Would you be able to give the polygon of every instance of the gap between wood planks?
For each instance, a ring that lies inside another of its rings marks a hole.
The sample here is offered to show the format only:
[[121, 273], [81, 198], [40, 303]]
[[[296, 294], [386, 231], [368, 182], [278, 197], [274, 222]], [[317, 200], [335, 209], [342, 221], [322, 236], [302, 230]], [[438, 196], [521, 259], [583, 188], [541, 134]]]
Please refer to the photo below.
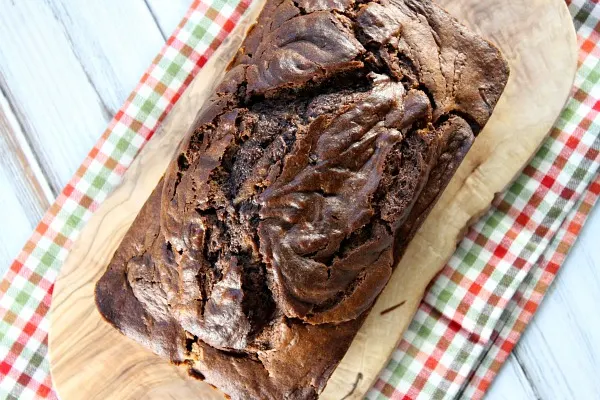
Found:
[[0, 280], [47, 209], [55, 198], [55, 193], [51, 190], [19, 123], [14, 111], [10, 105], [4, 89], [4, 83], [0, 77], [0, 187], [1, 191], [0, 200], [0, 225], [4, 229], [0, 229]]
[[157, 16], [147, 0], [143, 0], [151, 15], [164, 40], [166, 41], [170, 35], [166, 34], [158, 20]]
[[18, 117], [11, 105], [10, 98], [7, 94], [6, 88], [7, 86], [2, 76], [0, 76], [0, 132], [7, 145], [8, 150], [18, 161], [19, 170], [13, 171], [16, 173], [22, 172], [25, 178], [24, 182], [33, 194], [32, 199], [37, 200], [39, 207], [35, 207], [39, 210], [46, 210], [54, 200], [58, 193], [49, 186], [47, 178], [41, 168], [37, 156], [31, 147], [28, 139], [24, 132], [23, 126], [20, 122]]
[[[50, 177], [58, 175], [54, 173], [50, 174], [42, 168], [41, 158], [33, 136], [31, 124], [26, 123], [29, 116], [24, 114], [11, 97], [10, 85], [25, 84], [25, 82], [6, 83], [0, 69], [0, 128], [0, 132], [6, 144], [3, 144], [10, 153], [0, 161], [1, 168], [10, 176], [14, 176], [17, 187], [3, 188], [3, 196], [9, 195], [17, 198], [27, 212], [25, 222], [35, 225], [62, 187], [59, 181]], [[143, 2], [163, 39], [173, 30], [189, 5], [191, 1], [135, 0]], [[552, 343], [536, 343], [526, 335], [517, 349], [514, 358], [510, 358], [508, 362], [513, 364], [514, 368], [521, 371], [533, 393], [540, 397], [536, 383], [540, 381], [543, 368], [536, 364], [544, 361], [532, 359], [526, 354], [534, 351], [534, 345], [550, 347]], [[107, 106], [101, 94], [105, 90], [99, 90], [82, 61], [78, 60], [87, 77], [87, 85], [93, 87], [98, 98], [105, 104], [104, 119], [110, 118], [115, 106], [121, 104], [117, 101], [113, 101], [111, 106]], [[137, 82], [128, 82], [123, 86], [118, 88], [115, 92], [125, 92]], [[13, 246], [12, 256], [16, 255], [23, 243]], [[579, 318], [591, 317], [581, 308]], [[78, 4], [72, 0], [69, 5], [75, 10]], [[65, 31], [69, 31], [69, 26], [60, 21]], [[573, 323], [569, 328], [573, 330], [581, 329]], [[103, 122], [97, 126], [100, 131], [106, 126]], [[0, 233], [0, 240], [5, 241], [3, 235], [6, 230]], [[117, 85], [118, 81], [110, 81], [110, 85]], [[74, 171], [77, 165], [73, 162], [71, 167]], [[3, 268], [0, 258], [0, 276]], [[54, 14], [55, 18], [60, 19], [60, 15]], [[598, 351], [592, 355], [598, 358]], [[547, 382], [555, 386], [557, 382]], [[57, 4], [56, 0], [47, 3]], [[526, 348], [531, 348], [526, 352], [522, 351]], [[98, 45], [90, 42], [89, 46]], [[571, 374], [578, 374], [575, 369]], [[86, 150], [90, 150], [92, 142]], [[65, 175], [61, 180], [69, 177]], [[59, 80], [54, 84], [60, 84]]]
[[[104, 20], [97, 18], [90, 24], [81, 3], [73, 0], [47, 0], [43, 2], [6, 4], [2, 7], [4, 18], [0, 17], [4, 40], [0, 45], [0, 165], [3, 210], [0, 214], [4, 227], [11, 225], [11, 229], [0, 229], [0, 278], [24, 244], [26, 239], [92, 147], [115, 112], [164, 42], [163, 30], [177, 25], [184, 12], [179, 16], [170, 13], [161, 28], [155, 18], [149, 4], [143, 0], [108, 1]], [[151, 35], [130, 35], [129, 41], [147, 47], [148, 60], [138, 59], [138, 70], [130, 68], [125, 79], [103, 79], [103, 71], [123, 71], [123, 66], [132, 64], [132, 60], [102, 50], [108, 46], [122, 46], [121, 41], [103, 39], [103, 30], [110, 31], [122, 20], [129, 20], [131, 25], [146, 24], [136, 32], [155, 31], [154, 41], [148, 40]], [[139, 12], [122, 12], [120, 18], [107, 18], [113, 8], [110, 3], [118, 4], [119, 10], [136, 10]], [[72, 98], [87, 90], [90, 101], [79, 102], [77, 109], [72, 106], [78, 102]], [[69, 115], [84, 120], [86, 124], [71, 123]], [[65, 78], [71, 81], [69, 90], [64, 89]], [[182, 1], [178, 9], [190, 6], [188, 1]], [[105, 55], [104, 60], [98, 58], [98, 54]], [[149, 16], [140, 19], [140, 13]], [[69, 51], [74, 55], [64, 56]], [[32, 24], [38, 28], [30, 29]], [[78, 69], [84, 73], [77, 74]]]
[[[63, 187], [52, 179], [47, 171], [40, 167], [40, 155], [35, 146], [31, 145], [34, 135], [24, 121], [28, 118], [20, 112], [15, 99], [10, 96], [9, 85], [0, 73], [0, 86], [8, 111], [14, 118], [3, 118], [7, 121], [11, 121], [14, 126], [10, 128], [6, 128], [8, 137], [13, 138], [12, 143], [19, 146], [12, 146], [12, 150], [17, 154], [25, 171], [29, 171], [30, 184], [32, 196], [38, 199], [43, 209], [47, 208]], [[104, 116], [109, 121], [115, 111], [103, 101], [101, 92], [94, 83], [85, 64], [79, 59], [79, 63], [86, 76], [88, 83], [95, 91], [103, 110]], [[77, 53], [69, 25], [64, 23], [63, 18], [57, 10], [58, 4], [57, 0], [46, 2], [52, 11], [54, 17], [61, 25], [65, 32], [71, 48]], [[173, 22], [173, 13], [170, 18], [160, 23], [152, 7], [147, 0], [140, 0], [152, 17], [156, 27], [165, 41], [164, 27], [176, 26], [177, 22]], [[176, 8], [180, 10], [189, 6], [189, 1], [181, 0]], [[178, 2], [170, 1], [171, 7]], [[164, 2], [159, 2], [160, 6], [165, 7]], [[55, 84], [60, 84], [59, 79]], [[17, 148], [22, 145], [23, 149]]]
[[600, 248], [597, 243], [600, 232], [600, 206], [596, 204], [569, 255], [561, 267], [555, 280], [542, 304], [515, 349], [524, 369], [536, 387], [542, 399], [563, 399], [567, 400], [592, 399], [600, 399], [600, 382], [597, 377], [600, 366], [600, 314], [597, 309], [600, 299]]
[[[555, 280], [530, 324], [492, 385], [487, 397], [490, 400], [508, 399], [512, 400], [523, 399], [563, 400], [600, 399], [600, 383], [596, 377], [600, 368], [600, 316], [596, 305], [600, 302], [600, 248], [597, 244], [597, 239], [600, 234], [600, 206], [597, 204], [592, 211], [568, 257], [561, 267]], [[523, 374], [519, 379], [522, 387], [517, 390], [506, 383], [516, 381], [510, 376]], [[525, 378], [533, 391], [528, 395], [524, 383]], [[507, 391], [514, 392], [512, 397], [504, 395]]]

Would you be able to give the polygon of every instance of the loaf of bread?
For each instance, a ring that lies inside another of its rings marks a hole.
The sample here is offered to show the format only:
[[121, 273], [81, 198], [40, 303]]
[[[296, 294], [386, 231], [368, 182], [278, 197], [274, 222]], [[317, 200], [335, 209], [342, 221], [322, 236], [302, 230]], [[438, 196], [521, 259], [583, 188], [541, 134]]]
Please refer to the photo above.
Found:
[[121, 332], [215, 386], [234, 399], [316, 399], [352, 341], [403, 252], [492, 113], [506, 83], [509, 68], [496, 48], [464, 27], [429, 0], [386, 0], [359, 2], [352, 0], [269, 0], [209, 104], [200, 113], [172, 163], [133, 224], [96, 287], [96, 303], [102, 315]]

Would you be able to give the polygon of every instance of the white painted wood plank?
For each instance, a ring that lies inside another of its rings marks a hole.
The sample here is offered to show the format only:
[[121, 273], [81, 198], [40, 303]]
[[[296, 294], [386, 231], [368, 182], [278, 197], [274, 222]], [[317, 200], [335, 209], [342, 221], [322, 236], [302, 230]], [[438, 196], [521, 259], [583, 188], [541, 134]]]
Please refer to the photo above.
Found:
[[94, 137], [98, 135], [98, 127], [106, 121], [101, 102], [72, 52], [61, 26], [44, 3], [27, 1], [10, 3], [6, 0], [0, 0], [2, 12], [0, 16], [0, 28], [3, 39], [0, 43], [0, 84], [31, 141], [32, 147], [39, 158], [43, 169], [50, 175], [54, 192], [59, 191], [76, 167], [77, 160], [81, 161]]
[[8, 98], [54, 191], [61, 190], [101, 134], [110, 119], [129, 93], [162, 44], [162, 37], [143, 0], [108, 0], [101, 2], [82, 2], [77, 0], [33, 1], [18, 1], [0, 0], [0, 36], [0, 86]]
[[164, 44], [164, 40], [144, 0], [105, 0], [98, 2], [83, 2], [79, 0], [46, 0], [55, 17], [62, 24], [66, 37], [85, 72], [112, 116], [120, 107], [138, 82], [140, 78]]
[[600, 303], [600, 248], [598, 240], [600, 236], [600, 208], [596, 206], [591, 215], [569, 257], [561, 269], [554, 285], [515, 350], [517, 357], [543, 400], [600, 399], [600, 313], [597, 308]]
[[[98, 137], [110, 117], [120, 105], [160, 47], [160, 37], [149, 20], [152, 16], [141, 6], [142, 0], [110, 0], [103, 2], [82, 2], [77, 0], [17, 2], [0, 0], [0, 35], [0, 74], [3, 79], [2, 85], [17, 106], [17, 112], [27, 131], [31, 132], [34, 149], [39, 151], [41, 163], [52, 172], [53, 186], [61, 188]], [[600, 299], [599, 266], [600, 254], [596, 239], [600, 233], [600, 213], [596, 209], [579, 242], [559, 276], [555, 287], [516, 350], [526, 370], [544, 399], [593, 399], [600, 391], [596, 377], [600, 367], [600, 315], [594, 307]], [[11, 260], [29, 235], [42, 211], [32, 200], [23, 200], [24, 187], [15, 185], [15, 161], [10, 159], [9, 142], [0, 140], [0, 186], [3, 194], [0, 198], [0, 221], [14, 227], [6, 238], [0, 235], [0, 270]], [[491, 399], [524, 399], [535, 398], [533, 391], [525, 384], [523, 371], [512, 356], [487, 395]], [[189, 0], [146, 0], [164, 35], [169, 36], [189, 6]]]
[[182, 19], [192, 3], [192, 0], [144, 0], [151, 11], [165, 39], [167, 39], [171, 35]]
[[51, 191], [26, 141], [15, 117], [5, 97], [0, 94], [0, 218], [2, 229], [0, 229], [0, 279], [2, 279], [11, 262], [18, 253], [47, 208], [54, 199], [54, 195]]
[[[26, 206], [19, 197], [20, 188], [14, 184], [14, 177], [2, 162], [0, 169], [0, 187], [2, 191], [0, 198], [0, 218], [3, 227], [0, 231], [0, 281], [9, 267], [9, 266], [29, 237], [36, 224], [32, 223], [32, 217]], [[3, 143], [0, 143], [0, 157], [6, 158], [7, 154]]]
[[41, 168], [30, 146], [6, 97], [0, 91], [0, 140], [2, 144], [2, 148], [6, 153], [0, 159], [0, 163], [6, 166], [6, 170], [14, 177], [14, 181], [23, 187], [19, 194], [20, 200], [35, 220], [39, 219], [54, 200], [57, 194], [52, 191]]
[[536, 400], [539, 398], [535, 393], [523, 370], [512, 353], [503, 366], [500, 372], [492, 384], [485, 397], [486, 400]]

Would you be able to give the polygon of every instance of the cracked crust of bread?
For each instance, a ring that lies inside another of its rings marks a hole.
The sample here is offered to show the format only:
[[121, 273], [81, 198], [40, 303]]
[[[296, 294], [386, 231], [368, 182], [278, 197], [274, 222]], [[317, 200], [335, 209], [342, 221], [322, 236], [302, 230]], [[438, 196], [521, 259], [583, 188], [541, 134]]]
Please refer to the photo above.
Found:
[[137, 217], [96, 288], [96, 303], [103, 317], [122, 332], [176, 364], [184, 364], [195, 378], [206, 380], [235, 399], [316, 399], [353, 339], [400, 257], [490, 116], [508, 80], [508, 66], [497, 49], [465, 28], [429, 0], [385, 0], [358, 3], [352, 0], [269, 0], [208, 106], [201, 111], [179, 152]]

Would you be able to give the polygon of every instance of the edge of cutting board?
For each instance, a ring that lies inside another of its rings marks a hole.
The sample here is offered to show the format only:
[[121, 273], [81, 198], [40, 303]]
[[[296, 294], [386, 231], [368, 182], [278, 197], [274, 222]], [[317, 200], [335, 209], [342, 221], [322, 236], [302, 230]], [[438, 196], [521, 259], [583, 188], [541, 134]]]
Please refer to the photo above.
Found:
[[[464, 0], [437, 0], [446, 10], [472, 29], [490, 40], [501, 49], [511, 68], [509, 82], [492, 116], [436, 205], [413, 240], [347, 353], [329, 381], [321, 397], [324, 400], [359, 400], [366, 394], [387, 364], [418, 308], [428, 286], [449, 260], [468, 228], [489, 209], [496, 194], [503, 192], [513, 181], [533, 156], [549, 133], [569, 97], [577, 67], [578, 49], [575, 30], [566, 3], [562, 0], [502, 0], [498, 1]], [[397, 306], [391, 313], [384, 311]]]
[[[321, 398], [331, 400], [362, 398], [387, 362], [418, 306], [428, 284], [445, 264], [469, 225], [488, 209], [495, 195], [509, 184], [533, 155], [546, 136], [568, 97], [575, 73], [578, 49], [572, 22], [563, 0], [442, 0], [449, 12], [501, 47], [511, 66], [511, 78], [494, 114], [438, 203], [413, 241], [346, 355], [334, 373]], [[94, 304], [93, 289], [134, 218], [164, 172], [181, 139], [191, 125], [196, 113], [222, 75], [250, 23], [262, 7], [263, 0], [253, 3], [251, 9], [224, 44], [214, 54], [176, 105], [162, 127], [144, 148], [125, 175], [123, 182], [99, 208], [83, 230], [59, 274], [51, 307], [49, 348], [54, 385], [62, 399], [146, 399], [183, 398], [222, 399], [223, 395], [208, 385], [189, 378], [183, 369], [174, 367], [119, 333], [103, 321]], [[400, 307], [384, 315], [380, 311], [401, 303]]]

